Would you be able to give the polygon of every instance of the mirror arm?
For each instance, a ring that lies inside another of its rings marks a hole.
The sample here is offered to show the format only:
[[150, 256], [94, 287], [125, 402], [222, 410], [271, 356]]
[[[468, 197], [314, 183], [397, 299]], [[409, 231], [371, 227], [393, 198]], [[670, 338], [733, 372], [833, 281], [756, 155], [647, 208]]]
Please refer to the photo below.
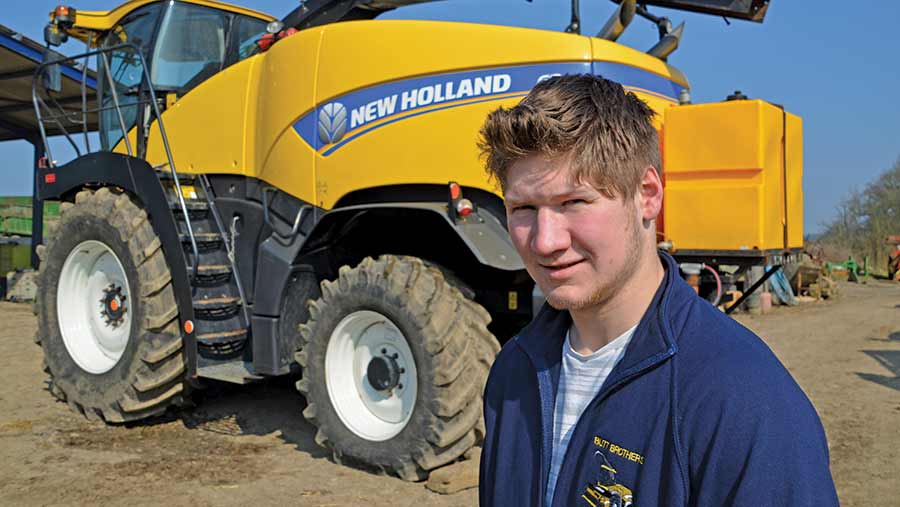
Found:
[[571, 17], [571, 22], [565, 30], [566, 33], [572, 33], [579, 34], [581, 33], [579, 0], [572, 0], [571, 5], [572, 14]]

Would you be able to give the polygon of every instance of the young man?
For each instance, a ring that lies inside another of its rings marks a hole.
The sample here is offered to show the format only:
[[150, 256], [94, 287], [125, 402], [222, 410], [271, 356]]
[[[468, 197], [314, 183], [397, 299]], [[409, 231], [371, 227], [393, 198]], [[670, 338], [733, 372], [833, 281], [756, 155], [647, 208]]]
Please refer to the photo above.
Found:
[[787, 371], [758, 337], [699, 298], [680, 277], [678, 267], [669, 255], [657, 251], [655, 221], [661, 209], [663, 192], [657, 134], [651, 123], [653, 113], [643, 102], [616, 83], [592, 76], [562, 76], [539, 83], [518, 106], [491, 112], [482, 130], [482, 147], [490, 173], [503, 187], [510, 235], [528, 270], [548, 300], [533, 322], [504, 346], [492, 368], [485, 393], [486, 436], [481, 460], [480, 506], [614, 506], [838, 505], [829, 467], [826, 437], [814, 408]]

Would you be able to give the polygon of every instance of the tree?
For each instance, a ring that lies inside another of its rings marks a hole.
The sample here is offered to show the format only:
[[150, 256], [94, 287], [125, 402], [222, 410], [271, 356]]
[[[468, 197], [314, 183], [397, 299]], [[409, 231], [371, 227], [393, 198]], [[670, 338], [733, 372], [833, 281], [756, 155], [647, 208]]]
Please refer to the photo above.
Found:
[[[888, 169], [862, 191], [853, 190], [841, 202], [838, 206], [836, 218], [830, 223], [819, 241], [827, 251], [844, 254], [849, 251], [859, 262], [868, 255], [871, 264], [878, 272], [885, 271], [889, 249], [885, 242], [887, 235], [900, 235], [900, 157], [889, 170]], [[831, 258], [830, 260], [846, 260], [842, 258]]]

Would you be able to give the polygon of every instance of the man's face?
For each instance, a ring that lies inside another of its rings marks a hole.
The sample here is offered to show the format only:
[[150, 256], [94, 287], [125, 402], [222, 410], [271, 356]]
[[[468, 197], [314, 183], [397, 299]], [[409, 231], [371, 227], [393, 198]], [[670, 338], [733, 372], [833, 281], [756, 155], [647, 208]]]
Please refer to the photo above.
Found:
[[568, 158], [548, 159], [541, 155], [532, 155], [514, 163], [508, 171], [505, 192], [509, 231], [515, 246], [523, 259], [527, 270], [538, 285], [549, 303], [556, 309], [576, 310], [603, 304], [631, 278], [639, 264], [643, 239], [640, 229], [641, 221], [639, 207], [634, 199], [609, 199], [589, 184], [574, 181]]

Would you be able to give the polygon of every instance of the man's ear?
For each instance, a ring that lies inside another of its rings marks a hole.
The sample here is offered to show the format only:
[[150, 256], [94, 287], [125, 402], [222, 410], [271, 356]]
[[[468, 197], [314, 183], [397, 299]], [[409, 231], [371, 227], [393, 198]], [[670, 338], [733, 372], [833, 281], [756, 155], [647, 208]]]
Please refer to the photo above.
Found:
[[642, 219], [648, 222], [657, 218], [662, 209], [663, 191], [663, 184], [659, 172], [653, 166], [647, 166], [642, 176], [638, 192], [636, 196]]

